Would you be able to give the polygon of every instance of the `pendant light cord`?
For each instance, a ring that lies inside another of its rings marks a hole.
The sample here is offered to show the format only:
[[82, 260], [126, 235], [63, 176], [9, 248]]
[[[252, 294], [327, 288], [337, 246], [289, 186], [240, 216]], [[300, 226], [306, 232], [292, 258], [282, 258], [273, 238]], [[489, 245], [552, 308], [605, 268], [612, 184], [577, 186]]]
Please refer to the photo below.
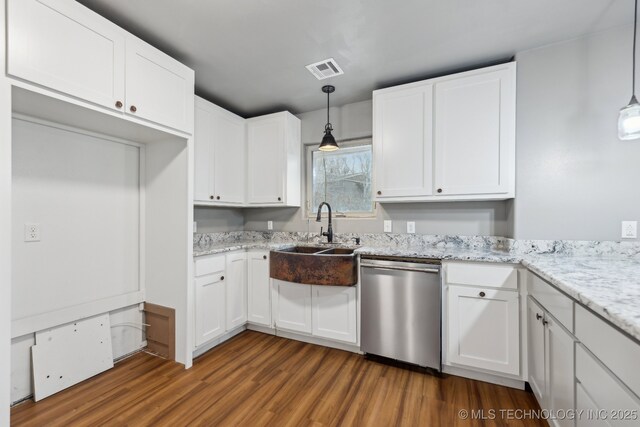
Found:
[[636, 70], [636, 52], [637, 30], [637, 18], [638, 0], [635, 0], [634, 15], [634, 20], [633, 43], [633, 59], [632, 74], [633, 72], [632, 79], [632, 96], [635, 96]]
[[[329, 102], [330, 93], [331, 92], [327, 91], [327, 124], [331, 123], [330, 122], [329, 117], [329, 107], [330, 103]], [[637, 0], [636, 1], [636, 8], [637, 6]], [[635, 52], [635, 48], [634, 46], [634, 50]], [[634, 63], [635, 65], [635, 61], [634, 59]]]

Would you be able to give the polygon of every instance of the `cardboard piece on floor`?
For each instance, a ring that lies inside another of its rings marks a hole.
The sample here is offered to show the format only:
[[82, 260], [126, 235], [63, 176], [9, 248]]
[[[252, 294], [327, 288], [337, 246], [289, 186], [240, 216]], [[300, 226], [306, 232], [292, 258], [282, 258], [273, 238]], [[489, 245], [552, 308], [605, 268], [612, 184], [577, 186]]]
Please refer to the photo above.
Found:
[[34, 400], [38, 401], [104, 371], [113, 367], [113, 359], [109, 315], [108, 313], [36, 333], [36, 345], [32, 346], [33, 375], [34, 387]]

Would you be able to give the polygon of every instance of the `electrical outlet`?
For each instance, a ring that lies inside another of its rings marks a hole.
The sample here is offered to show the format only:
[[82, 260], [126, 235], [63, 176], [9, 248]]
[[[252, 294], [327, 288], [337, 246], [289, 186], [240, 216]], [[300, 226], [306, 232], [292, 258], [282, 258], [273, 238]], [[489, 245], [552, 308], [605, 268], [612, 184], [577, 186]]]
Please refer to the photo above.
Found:
[[26, 223], [24, 227], [24, 242], [36, 242], [40, 241], [40, 225], [36, 223]]
[[273, 230], [273, 221], [268, 221], [267, 224], [267, 229], [269, 230]]
[[413, 221], [408, 221], [407, 224], [407, 233], [414, 234], [415, 232], [415, 222]]
[[389, 233], [393, 232], [392, 231], [392, 221], [390, 220], [384, 220], [384, 232]]
[[629, 239], [633, 239], [637, 238], [637, 221], [622, 221], [621, 232], [621, 237], [624, 238]]

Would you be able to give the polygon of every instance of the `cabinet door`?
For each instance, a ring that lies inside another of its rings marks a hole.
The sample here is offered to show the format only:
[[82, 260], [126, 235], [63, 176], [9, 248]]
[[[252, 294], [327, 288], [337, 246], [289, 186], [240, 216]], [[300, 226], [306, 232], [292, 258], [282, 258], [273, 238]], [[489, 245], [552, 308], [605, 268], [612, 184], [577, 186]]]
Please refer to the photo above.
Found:
[[[545, 318], [546, 327], [545, 348], [545, 373], [546, 377], [545, 382], [547, 386], [544, 407], [554, 413], [563, 410], [575, 408], [574, 391], [575, 372], [574, 367], [574, 341], [571, 335], [563, 329], [555, 319], [548, 315]], [[554, 426], [574, 426], [574, 421], [568, 418], [551, 420]]]
[[193, 71], [155, 48], [132, 36], [128, 36], [126, 44], [126, 113], [138, 117], [172, 128], [189, 133], [193, 132], [194, 87], [194, 75]]
[[228, 331], [246, 323], [247, 319], [247, 255], [244, 251], [240, 253], [230, 254], [226, 255], [226, 330]]
[[374, 155], [375, 191], [377, 199], [413, 196], [426, 196], [432, 194], [432, 84], [427, 84], [422, 86], [406, 89], [400, 89], [374, 95], [374, 130], [373, 137]]
[[576, 388], [576, 412], [583, 415], [576, 418], [576, 427], [605, 427], [612, 426], [605, 419], [597, 419], [597, 417], [590, 417], [589, 414], [596, 414], [601, 410], [588, 394], [580, 382], [577, 381]]
[[510, 188], [511, 171], [515, 137], [515, 68], [510, 67], [501, 70], [451, 79], [435, 85], [435, 186], [439, 195], [475, 195], [508, 193]]
[[283, 329], [311, 334], [312, 330], [311, 297], [312, 286], [308, 285], [286, 282], [278, 280], [273, 280], [273, 296], [274, 306], [273, 310], [274, 320], [274, 326], [278, 329]]
[[356, 325], [357, 321], [356, 304], [356, 287], [322, 286], [312, 286], [312, 325], [313, 335], [326, 338], [352, 343], [356, 343]]
[[520, 348], [519, 335], [519, 294], [514, 291], [505, 291], [457, 286], [448, 286], [448, 357], [450, 362], [454, 364], [490, 370], [507, 374], [518, 375], [520, 371], [519, 352]]
[[245, 146], [245, 123], [244, 119], [231, 113], [216, 107], [213, 116], [212, 130], [213, 134], [213, 175], [215, 201], [222, 204], [231, 204], [242, 205], [245, 200], [246, 151]]
[[283, 176], [285, 172], [284, 163], [284, 117], [276, 116], [252, 120], [247, 123], [248, 177], [248, 204], [283, 204], [284, 191], [283, 184]]
[[[597, 359], [581, 344], [577, 344], [575, 354], [575, 374], [577, 386], [577, 397], [576, 408], [581, 409], [591, 409], [595, 407], [607, 415], [607, 423], [589, 423], [579, 420], [578, 426], [595, 425], [628, 426], [638, 425], [638, 421], [634, 418], [632, 414], [640, 414], [640, 399], [633, 393], [606, 367]], [[615, 411], [616, 419], [612, 416], [612, 411]], [[585, 419], [589, 420], [587, 415], [583, 415]], [[632, 416], [629, 418], [620, 418]]]
[[194, 168], [195, 172], [194, 185], [194, 201], [199, 202], [211, 202], [214, 200], [213, 171], [213, 124], [212, 115], [204, 100], [197, 99], [194, 111]]
[[197, 347], [222, 335], [225, 331], [225, 284], [222, 278], [225, 272], [218, 272], [210, 275], [195, 278], [195, 343]]
[[248, 258], [248, 321], [250, 322], [267, 326], [271, 326], [271, 304], [270, 289], [269, 266], [268, 251], [261, 251], [259, 252], [250, 252]]
[[9, 0], [8, 5], [8, 74], [96, 104], [119, 110], [116, 106], [117, 101], [124, 102], [125, 32], [112, 23], [85, 7], [73, 1], [55, 0]]
[[528, 366], [528, 380], [534, 394], [542, 407], [546, 407], [544, 400], [546, 387], [545, 372], [545, 329], [543, 323], [545, 311], [530, 297], [528, 297], [527, 312]]

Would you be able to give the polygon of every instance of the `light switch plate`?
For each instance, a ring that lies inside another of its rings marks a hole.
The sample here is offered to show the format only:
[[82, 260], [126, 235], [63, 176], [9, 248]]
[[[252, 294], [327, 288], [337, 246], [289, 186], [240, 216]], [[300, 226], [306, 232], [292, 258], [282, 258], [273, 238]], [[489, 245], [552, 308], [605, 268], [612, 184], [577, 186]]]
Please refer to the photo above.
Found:
[[193, 221], [193, 233], [197, 233], [197, 222], [195, 221]]
[[393, 232], [392, 231], [392, 221], [390, 220], [384, 220], [384, 232], [389, 233]]
[[26, 223], [24, 227], [24, 242], [36, 242], [40, 241], [40, 225], [36, 223]]
[[268, 230], [273, 230], [273, 221], [269, 221], [268, 220], [267, 225]]
[[407, 224], [407, 233], [414, 234], [415, 232], [415, 222], [413, 221], [408, 221]]
[[621, 232], [621, 237], [624, 239], [633, 239], [637, 238], [637, 221], [622, 221]]

